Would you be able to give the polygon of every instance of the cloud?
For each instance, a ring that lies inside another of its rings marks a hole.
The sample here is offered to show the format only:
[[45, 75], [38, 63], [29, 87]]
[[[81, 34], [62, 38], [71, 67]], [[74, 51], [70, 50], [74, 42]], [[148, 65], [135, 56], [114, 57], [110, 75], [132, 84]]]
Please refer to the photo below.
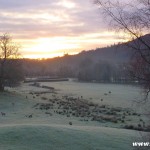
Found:
[[61, 6], [69, 9], [72, 9], [76, 7], [76, 3], [72, 1], [67, 0], [64, 0], [57, 2], [55, 5]]
[[[80, 45], [81, 48], [85, 49], [89, 47], [95, 47], [100, 46], [97, 38], [101, 38], [107, 27], [100, 18], [97, 8], [92, 2], [91, 0], [87, 1], [75, 0], [77, 1], [71, 0], [32, 0], [19, 1], [17, 0], [0, 0], [0, 33], [8, 32], [13, 35], [17, 39], [23, 42], [25, 47], [29, 47], [25, 44], [33, 44], [32, 42], [37, 40], [40, 38], [46, 38], [63, 37], [67, 37], [67, 39], [71, 39], [72, 44]], [[91, 35], [96, 34], [96, 37]], [[86, 40], [88, 43], [87, 45]], [[95, 42], [95, 46], [94, 45]]]
[[95, 9], [91, 9], [92, 6], [88, 8], [84, 7], [82, 9], [81, 5], [84, 6], [88, 5], [89, 2], [84, 2], [84, 5], [79, 1], [74, 2], [70, 0], [70, 1], [65, 0], [61, 1], [41, 0], [34, 0], [30, 1], [28, 0], [24, 1], [10, 0], [4, 1], [4, 0], [0, 2], [0, 15], [1, 15], [0, 19], [1, 25], [0, 24], [1, 29], [8, 30], [12, 29], [12, 32], [14, 28], [14, 32], [18, 29], [22, 29], [22, 31], [27, 30], [33, 29], [33, 31], [43, 31], [52, 30], [56, 32], [60, 32], [60, 30], [64, 31], [67, 35], [69, 33], [73, 35], [74, 34], [82, 32], [95, 31], [96, 28], [98, 28], [97, 17], [95, 20], [94, 16], [96, 16], [94, 13]]

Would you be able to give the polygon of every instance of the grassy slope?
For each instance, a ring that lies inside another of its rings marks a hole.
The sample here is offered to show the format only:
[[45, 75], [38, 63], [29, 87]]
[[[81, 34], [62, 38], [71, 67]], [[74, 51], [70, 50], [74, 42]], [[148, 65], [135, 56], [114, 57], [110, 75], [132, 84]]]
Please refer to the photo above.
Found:
[[131, 131], [131, 132], [122, 130], [101, 128], [97, 129], [98, 130], [91, 131], [89, 127], [85, 130], [75, 127], [67, 128], [59, 126], [56, 127], [40, 125], [21, 125], [17, 126], [6, 126], [0, 127], [0, 149], [5, 150], [51, 150], [104, 150], [127, 150], [131, 149], [132, 141], [134, 140], [135, 132]]

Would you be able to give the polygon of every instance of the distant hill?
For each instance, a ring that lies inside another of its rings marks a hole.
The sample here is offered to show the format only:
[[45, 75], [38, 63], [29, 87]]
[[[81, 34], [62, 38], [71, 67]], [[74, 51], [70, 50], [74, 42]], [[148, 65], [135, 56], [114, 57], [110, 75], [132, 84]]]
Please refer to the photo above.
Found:
[[[112, 62], [128, 62], [134, 53], [136, 51], [131, 47], [137, 47], [139, 44], [141, 47], [142, 43], [138, 40], [140, 39], [136, 39], [134, 40], [133, 40], [129, 42], [115, 45], [103, 48], [98, 48], [94, 50], [84, 51], [75, 56], [75, 57], [79, 57], [82, 58], [86, 57], [96, 60], [94, 61], [102, 60]], [[148, 44], [149, 46], [150, 44], [150, 34], [146, 34], [146, 35], [141, 37], [141, 40]]]
[[148, 43], [146, 44], [150, 45], [150, 34], [148, 34], [139, 38], [141, 39], [136, 39], [126, 43], [122, 43], [117, 45], [113, 45], [108, 47], [102, 48], [98, 48], [94, 50], [90, 50], [84, 51], [76, 55], [66, 55], [62, 57], [58, 57], [49, 59], [41, 60], [36, 60], [24, 59], [22, 62], [25, 72], [26, 76], [50, 76], [71, 77], [79, 77], [80, 76], [82, 80], [83, 79], [91, 81], [92, 80], [98, 80], [103, 81], [104, 78], [109, 81], [113, 79], [114, 80], [121, 80], [126, 78], [127, 74], [126, 75], [127, 65], [130, 61], [136, 50], [134, 48], [140, 45], [140, 48], [144, 48], [143, 42]]

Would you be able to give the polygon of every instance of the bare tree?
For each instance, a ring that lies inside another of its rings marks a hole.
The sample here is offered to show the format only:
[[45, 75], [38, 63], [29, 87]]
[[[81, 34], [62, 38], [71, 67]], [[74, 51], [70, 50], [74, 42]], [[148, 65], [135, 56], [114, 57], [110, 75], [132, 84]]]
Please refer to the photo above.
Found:
[[[7, 76], [8, 78], [8, 70], [12, 70], [13, 70], [13, 65], [12, 65], [14, 61], [10, 61], [13, 60], [15, 60], [19, 55], [18, 51], [20, 46], [13, 42], [11, 36], [8, 34], [6, 33], [1, 36], [0, 37], [0, 91], [4, 91], [4, 87], [7, 80], [8, 80]], [[8, 67], [9, 65], [11, 62], [11, 67]], [[11, 72], [9, 71], [9, 77], [11, 74]]]
[[[135, 0], [129, 1], [126, 3], [121, 0], [116, 0], [112, 1], [108, 0], [94, 0], [94, 3], [99, 6], [100, 11], [105, 17], [113, 29], [122, 33], [123, 33], [128, 36], [129, 40], [134, 42], [127, 42], [128, 49], [133, 50], [134, 54], [132, 58], [130, 69], [130, 72], [134, 78], [138, 80], [143, 86], [145, 90], [145, 99], [143, 100], [147, 100], [149, 92], [150, 92], [150, 33], [150, 0]], [[145, 35], [147, 36], [142, 36]]]

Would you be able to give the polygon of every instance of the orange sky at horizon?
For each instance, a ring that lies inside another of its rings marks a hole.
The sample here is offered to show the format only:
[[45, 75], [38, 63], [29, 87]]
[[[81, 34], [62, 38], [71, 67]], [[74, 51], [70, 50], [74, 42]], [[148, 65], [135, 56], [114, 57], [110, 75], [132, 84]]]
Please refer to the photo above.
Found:
[[[95, 49], [100, 47], [104, 47], [108, 46], [122, 42], [126, 42], [127, 40], [122, 37], [121, 36], [119, 40], [119, 36], [112, 32], [105, 32], [101, 35], [105, 38], [103, 39], [97, 39], [93, 38], [88, 39], [88, 36], [91, 36], [92, 38], [92, 35], [87, 35], [82, 37], [64, 37], [44, 38], [34, 39], [29, 41], [31, 42], [23, 41], [19, 40], [22, 46], [21, 51], [22, 57], [25, 58], [35, 58], [33, 59], [40, 58], [51, 58], [55, 57], [62, 56], [65, 54], [67, 54], [72, 55], [77, 54], [84, 50], [88, 50]], [[93, 33], [93, 36], [98, 36], [98, 34], [94, 35]], [[109, 38], [108, 34], [112, 35]]]

